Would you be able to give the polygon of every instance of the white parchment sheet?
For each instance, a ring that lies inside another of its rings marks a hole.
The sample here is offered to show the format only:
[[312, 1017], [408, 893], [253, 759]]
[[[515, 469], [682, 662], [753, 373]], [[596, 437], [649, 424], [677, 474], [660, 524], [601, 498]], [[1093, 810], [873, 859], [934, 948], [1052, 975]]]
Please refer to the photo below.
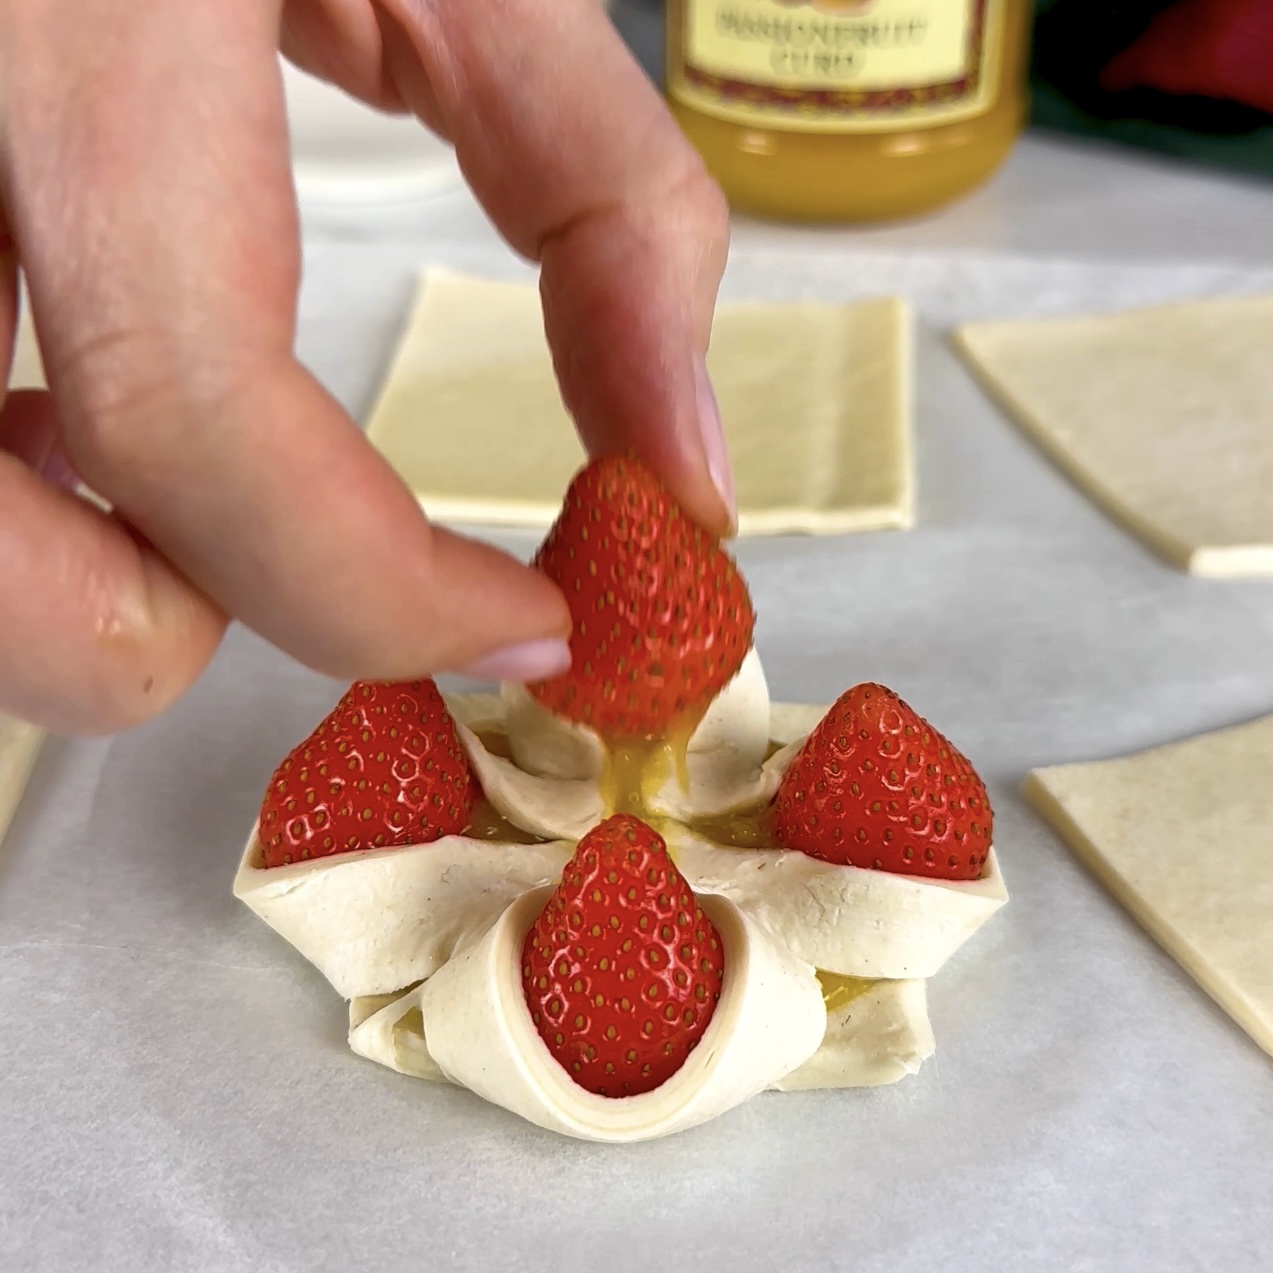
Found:
[[[944, 328], [961, 319], [1114, 307], [1221, 291], [1273, 288], [1273, 276], [1238, 269], [1100, 265], [961, 255], [869, 254], [793, 242], [737, 254], [725, 293], [755, 299], [906, 294], [918, 310], [919, 527], [911, 532], [747, 542], [739, 551], [759, 612], [758, 640], [775, 699], [822, 702], [863, 678], [888, 682], [957, 742], [987, 776], [1012, 903], [929, 987], [939, 1053], [917, 1078], [880, 1091], [766, 1095], [701, 1129], [658, 1143], [615, 1149], [558, 1139], [462, 1091], [421, 1083], [361, 1061], [344, 1046], [345, 1010], [318, 975], [229, 895], [238, 854], [272, 766], [326, 711], [339, 691], [237, 629], [197, 689], [162, 720], [113, 740], [48, 745], [0, 860], [0, 1268], [124, 1271], [516, 1270], [854, 1270], [859, 1273], [1253, 1270], [1267, 1266], [1273, 1211], [1273, 1073], [1268, 1060], [1087, 876], [1016, 794], [1028, 767], [1115, 754], [1273, 711], [1273, 582], [1193, 580], [1165, 566], [1093, 508], [987, 401], [944, 344]], [[483, 232], [442, 234], [435, 247], [331, 241], [309, 251], [301, 318], [301, 355], [356, 413], [366, 410], [421, 267], [430, 262], [510, 276], [519, 268]], [[529, 554], [531, 537], [501, 540]]]

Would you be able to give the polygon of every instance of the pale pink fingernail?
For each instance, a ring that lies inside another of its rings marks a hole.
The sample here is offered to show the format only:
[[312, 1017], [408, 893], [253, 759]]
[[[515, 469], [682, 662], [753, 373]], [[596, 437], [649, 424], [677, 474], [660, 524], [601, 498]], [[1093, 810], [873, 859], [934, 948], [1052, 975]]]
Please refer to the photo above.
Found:
[[47, 408], [47, 396], [33, 391], [17, 391], [10, 396], [5, 413], [0, 419], [0, 451], [10, 454], [49, 483], [73, 490], [78, 488], [80, 481], [62, 447], [60, 432], [52, 414]]
[[61, 446], [55, 442], [38, 470], [41, 477], [46, 481], [72, 491], [77, 490], [81, 484], [81, 478], [72, 465]]
[[737, 522], [736, 497], [731, 467], [718, 405], [705, 363], [700, 357], [695, 361], [695, 390], [698, 421], [709, 474], [728, 513], [732, 528]]
[[541, 639], [505, 648], [485, 655], [458, 671], [477, 679], [524, 682], [547, 679], [564, 673], [571, 665], [571, 654], [567, 642], [559, 639]]
[[12, 436], [0, 436], [0, 450], [12, 455], [48, 483], [74, 491], [79, 487], [81, 480], [57, 440], [37, 431], [24, 431]]

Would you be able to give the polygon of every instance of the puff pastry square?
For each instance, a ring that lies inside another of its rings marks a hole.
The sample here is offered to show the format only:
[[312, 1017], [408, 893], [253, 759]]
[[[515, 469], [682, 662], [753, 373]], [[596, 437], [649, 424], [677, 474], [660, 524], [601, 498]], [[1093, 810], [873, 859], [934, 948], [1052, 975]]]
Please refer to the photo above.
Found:
[[1103, 316], [969, 324], [958, 331], [955, 341], [983, 382], [1051, 458], [1108, 513], [1168, 561], [1194, 574], [1224, 577], [1273, 574], [1273, 314], [1273, 296], [1198, 301]]
[[1265, 1051], [1273, 1055], [1273, 715], [1252, 722], [1114, 760], [1058, 766], [1032, 771], [1022, 788], [1028, 800], [1115, 897]]
[[[909, 527], [913, 519], [910, 315], [899, 300], [879, 299], [838, 306], [815, 304], [725, 304], [717, 312], [709, 363], [733, 459], [742, 534], [833, 533]], [[425, 278], [411, 319], [369, 424], [368, 434], [436, 520], [537, 528], [550, 526], [559, 509], [562, 492], [585, 458], [557, 391], [543, 330], [538, 291], [529, 285], [474, 279], [432, 270]]]

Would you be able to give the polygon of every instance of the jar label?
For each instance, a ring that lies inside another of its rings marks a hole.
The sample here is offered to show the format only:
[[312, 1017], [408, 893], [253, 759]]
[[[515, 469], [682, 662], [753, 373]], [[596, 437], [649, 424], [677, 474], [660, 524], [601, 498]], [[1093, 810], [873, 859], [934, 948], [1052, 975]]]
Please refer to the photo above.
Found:
[[1002, 34], [1001, 0], [670, 0], [668, 11], [668, 91], [676, 99], [704, 113], [732, 121], [807, 131], [883, 131], [952, 122], [984, 112], [994, 102], [998, 42]]

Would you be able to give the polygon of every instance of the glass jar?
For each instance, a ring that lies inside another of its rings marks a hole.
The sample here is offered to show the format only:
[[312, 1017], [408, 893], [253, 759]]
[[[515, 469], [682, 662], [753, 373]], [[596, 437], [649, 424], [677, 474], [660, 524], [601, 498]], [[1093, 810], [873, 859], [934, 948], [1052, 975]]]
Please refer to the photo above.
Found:
[[938, 207], [984, 182], [1006, 157], [1025, 121], [1030, 0], [668, 0], [666, 87], [673, 112], [736, 208], [759, 215], [791, 220], [863, 222], [913, 215]]

